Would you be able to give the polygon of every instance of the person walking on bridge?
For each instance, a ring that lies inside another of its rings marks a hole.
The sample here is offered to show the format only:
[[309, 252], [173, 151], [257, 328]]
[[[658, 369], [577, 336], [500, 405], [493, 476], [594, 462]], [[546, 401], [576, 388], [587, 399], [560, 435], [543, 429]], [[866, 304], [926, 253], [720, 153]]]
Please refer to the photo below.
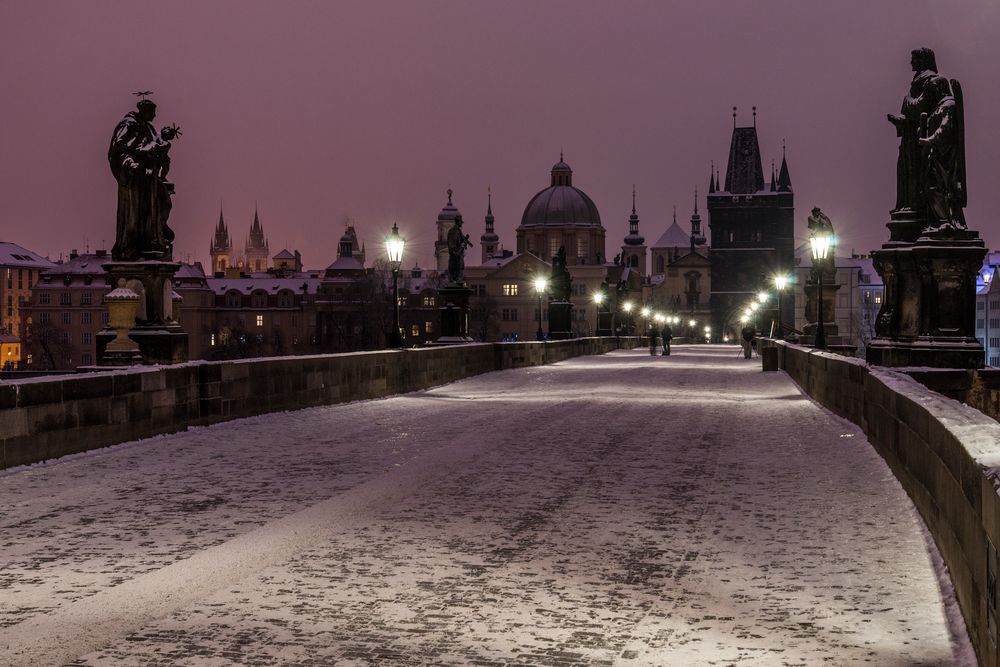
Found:
[[741, 332], [744, 356], [745, 359], [751, 359], [753, 348], [753, 344], [756, 334], [754, 327], [748, 322], [743, 328]]
[[668, 324], [665, 323], [662, 330], [663, 347], [662, 356], [668, 356], [671, 354], [671, 349], [672, 331]]

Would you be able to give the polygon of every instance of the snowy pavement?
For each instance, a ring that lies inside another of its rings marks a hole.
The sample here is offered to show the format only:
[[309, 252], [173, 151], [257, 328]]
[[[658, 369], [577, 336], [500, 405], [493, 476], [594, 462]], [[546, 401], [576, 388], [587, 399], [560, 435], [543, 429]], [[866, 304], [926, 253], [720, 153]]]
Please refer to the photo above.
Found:
[[405, 396], [258, 417], [129, 444], [0, 474], [0, 665], [496, 665], [789, 666], [793, 665], [970, 666], [976, 663], [952, 604], [946, 604], [934, 563], [937, 557], [909, 500], [858, 429], [811, 403], [783, 373], [761, 373], [759, 361], [742, 361], [733, 347], [681, 346], [667, 359], [634, 350], [481, 376]]

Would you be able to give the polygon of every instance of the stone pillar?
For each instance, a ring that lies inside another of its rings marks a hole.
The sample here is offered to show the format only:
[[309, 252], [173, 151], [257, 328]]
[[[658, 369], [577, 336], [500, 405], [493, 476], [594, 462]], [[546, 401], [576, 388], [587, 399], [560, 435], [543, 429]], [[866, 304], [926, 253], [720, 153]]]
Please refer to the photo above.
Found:
[[439, 293], [444, 305], [439, 309], [441, 316], [440, 336], [434, 341], [434, 345], [444, 345], [468, 343], [473, 341], [468, 332], [468, 310], [469, 298], [473, 291], [464, 284], [452, 284], [440, 289]]
[[[824, 325], [824, 332], [828, 346], [840, 344], [839, 330], [836, 324], [836, 295], [841, 286], [835, 282], [828, 282], [828, 279], [836, 280], [835, 274], [831, 275], [825, 271], [822, 289]], [[805, 345], [813, 345], [815, 341], [816, 330], [818, 326], [818, 315], [817, 284], [815, 280], [809, 280], [806, 284], [804, 290], [806, 298], [805, 311], [806, 322], [800, 342]]]
[[[102, 265], [110, 273], [112, 284], [122, 286], [135, 292], [139, 297], [134, 324], [127, 337], [138, 343], [143, 364], [172, 364], [187, 361], [188, 345], [187, 335], [175, 319], [172, 278], [180, 267], [179, 263], [151, 260], [136, 262], [113, 262]], [[99, 358], [104, 358], [107, 346], [117, 336], [114, 331], [106, 328], [97, 334], [97, 349]]]
[[573, 305], [567, 301], [553, 301], [549, 303], [549, 340], [561, 340], [573, 338], [572, 327], [572, 313]]
[[867, 346], [866, 358], [869, 363], [885, 366], [923, 366], [945, 368], [981, 368], [984, 364], [985, 351], [975, 336], [975, 293], [976, 279], [986, 253], [984, 244], [978, 233], [969, 230], [928, 231], [914, 240], [893, 240], [907, 238], [900, 232], [904, 228], [895, 221], [889, 224], [891, 240], [873, 253], [874, 265], [886, 285], [883, 302], [876, 321], [876, 336]]

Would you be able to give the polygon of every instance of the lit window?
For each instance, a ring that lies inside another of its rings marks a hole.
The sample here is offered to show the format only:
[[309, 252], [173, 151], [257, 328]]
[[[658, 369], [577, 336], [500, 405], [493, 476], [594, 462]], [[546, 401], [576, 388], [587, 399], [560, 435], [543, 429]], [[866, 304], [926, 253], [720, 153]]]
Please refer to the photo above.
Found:
[[876, 304], [881, 304], [882, 300], [882, 295], [878, 293], [876, 293], [874, 297], [874, 300]]
[[423, 299], [423, 305], [426, 307], [432, 307], [436, 305], [436, 301], [435, 297], [431, 296], [425, 296]]
[[518, 292], [518, 286], [515, 282], [511, 284], [503, 284], [502, 289], [504, 296], [517, 296]]
[[263, 327], [264, 323], [264, 316], [260, 314], [259, 313], [256, 317], [256, 323], [257, 327]]
[[416, 337], [420, 335], [419, 325], [415, 324], [414, 323], [411, 327], [411, 335], [412, 337]]
[[216, 344], [216, 335], [217, 334], [213, 333], [210, 336], [210, 346], [215, 346]]
[[425, 321], [425, 333], [431, 333], [433, 330], [433, 323], [430, 321]]

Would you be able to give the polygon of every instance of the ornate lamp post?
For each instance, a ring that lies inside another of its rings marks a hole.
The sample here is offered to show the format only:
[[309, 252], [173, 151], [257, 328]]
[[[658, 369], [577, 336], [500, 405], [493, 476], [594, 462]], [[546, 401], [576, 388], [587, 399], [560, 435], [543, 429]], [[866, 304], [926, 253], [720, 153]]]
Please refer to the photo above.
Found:
[[782, 340], [784, 338], [783, 333], [783, 320], [782, 297], [783, 291], [788, 284], [789, 280], [787, 274], [779, 274], [772, 278], [778, 295], [778, 330], [775, 338], [778, 340]]
[[813, 262], [813, 266], [816, 270], [817, 274], [816, 288], [817, 292], [817, 324], [814, 348], [822, 350], [826, 349], [823, 307], [823, 270], [832, 242], [832, 237], [825, 233], [816, 233], [809, 238]]
[[622, 309], [626, 315], [625, 325], [626, 331], [626, 335], [631, 335], [631, 327], [630, 323], [632, 322], [631, 315], [634, 305], [630, 302], [626, 302], [622, 305]]
[[600, 327], [600, 314], [601, 306], [604, 301], [604, 293], [599, 290], [594, 293], [593, 298], [595, 305], [595, 335], [599, 335]]
[[536, 334], [536, 338], [539, 342], [544, 340], [544, 334], [542, 326], [542, 295], [547, 291], [548, 282], [545, 277], [540, 276], [535, 278], [534, 285], [538, 300], [538, 328]]
[[401, 348], [403, 342], [400, 333], [398, 287], [398, 277], [405, 241], [399, 234], [397, 225], [394, 223], [391, 233], [386, 239], [385, 243], [388, 259], [392, 270], [393, 280], [393, 328], [389, 343], [390, 348]]

